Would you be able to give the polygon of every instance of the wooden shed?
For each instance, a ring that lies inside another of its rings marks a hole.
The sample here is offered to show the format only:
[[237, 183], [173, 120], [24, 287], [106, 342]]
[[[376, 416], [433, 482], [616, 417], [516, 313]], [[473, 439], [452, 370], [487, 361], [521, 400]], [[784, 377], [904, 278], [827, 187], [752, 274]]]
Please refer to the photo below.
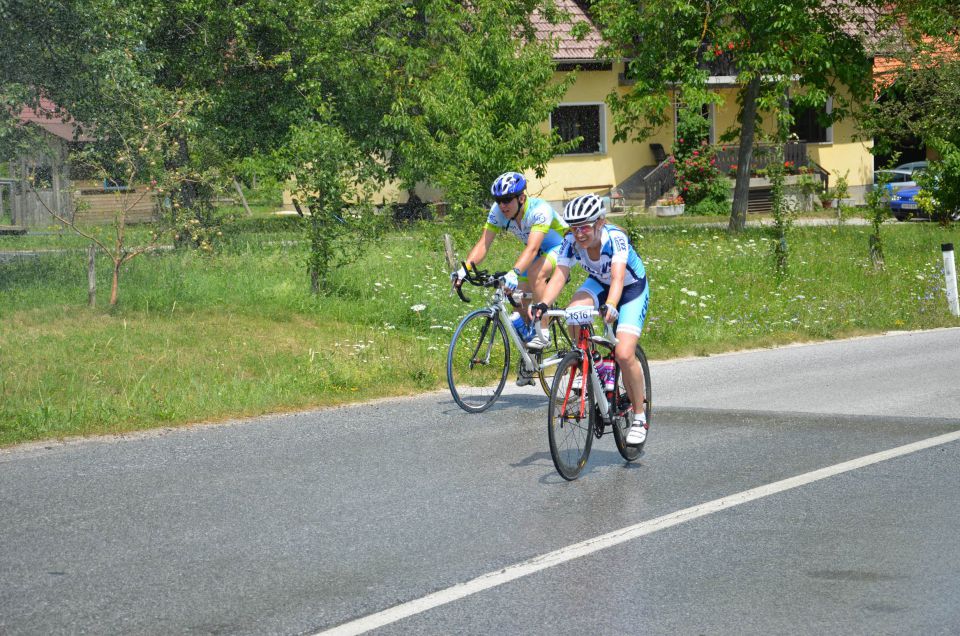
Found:
[[[43, 98], [37, 108], [24, 108], [18, 117], [23, 125], [38, 127], [44, 142], [31, 152], [22, 154], [10, 163], [10, 178], [0, 183], [0, 188], [7, 186], [12, 223], [17, 226], [40, 227], [59, 224], [50, 211], [65, 219], [79, 223], [111, 223], [122, 208], [127, 212], [126, 222], [147, 222], [156, 219], [156, 197], [151, 193], [144, 193], [141, 188], [125, 188], [94, 180], [71, 181], [69, 156], [71, 145], [87, 143], [94, 139], [80, 133], [77, 125], [50, 101]], [[31, 177], [34, 188], [30, 188]]]

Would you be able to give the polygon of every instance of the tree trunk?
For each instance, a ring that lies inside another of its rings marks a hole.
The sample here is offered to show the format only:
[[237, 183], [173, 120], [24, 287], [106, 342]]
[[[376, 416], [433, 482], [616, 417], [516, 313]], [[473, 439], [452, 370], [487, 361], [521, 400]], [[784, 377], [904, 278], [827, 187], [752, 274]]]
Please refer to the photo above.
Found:
[[111, 284], [110, 306], [112, 307], [116, 305], [118, 300], [118, 291], [121, 262], [116, 260], [113, 267], [112, 286]]
[[741, 232], [745, 227], [749, 195], [750, 168], [752, 157], [756, 123], [757, 104], [760, 88], [761, 77], [757, 76], [752, 79], [746, 88], [743, 100], [743, 111], [741, 117], [741, 129], [736, 177], [732, 210], [728, 228], [730, 232]]

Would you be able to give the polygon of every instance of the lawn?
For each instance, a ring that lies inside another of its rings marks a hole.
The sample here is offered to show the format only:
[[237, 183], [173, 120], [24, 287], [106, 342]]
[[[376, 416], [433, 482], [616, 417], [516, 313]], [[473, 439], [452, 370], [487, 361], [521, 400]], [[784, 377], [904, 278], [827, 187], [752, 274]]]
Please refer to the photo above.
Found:
[[[212, 256], [189, 250], [169, 250], [136, 258], [122, 274], [119, 306], [108, 310], [104, 290], [97, 308], [87, 308], [85, 255], [72, 244], [59, 251], [0, 263], [0, 445], [43, 439], [129, 431], [303, 409], [443, 388], [446, 346], [459, 318], [482, 301], [483, 293], [473, 289], [474, 304], [466, 305], [450, 293], [441, 235], [451, 231], [460, 255], [465, 255], [476, 236], [436, 222], [394, 231], [362, 260], [336, 273], [321, 296], [311, 296], [305, 269], [306, 244], [297, 230], [267, 221], [226, 232], [220, 247]], [[648, 222], [643, 216], [616, 220], [627, 227], [648, 269], [652, 300], [642, 342], [653, 360], [873, 333], [960, 325], [946, 310], [940, 243], [960, 244], [960, 230], [919, 223], [884, 226], [886, 268], [877, 270], [869, 260], [867, 226], [796, 227], [790, 241], [790, 271], [780, 277], [773, 272], [770, 233], [758, 228], [729, 236], [724, 229]], [[497, 241], [485, 266], [508, 268], [520, 245], [510, 236]], [[27, 237], [5, 237], [0, 250], [16, 249], [16, 238], [36, 249], [43, 241]], [[98, 261], [98, 289], [109, 290], [109, 266]]]

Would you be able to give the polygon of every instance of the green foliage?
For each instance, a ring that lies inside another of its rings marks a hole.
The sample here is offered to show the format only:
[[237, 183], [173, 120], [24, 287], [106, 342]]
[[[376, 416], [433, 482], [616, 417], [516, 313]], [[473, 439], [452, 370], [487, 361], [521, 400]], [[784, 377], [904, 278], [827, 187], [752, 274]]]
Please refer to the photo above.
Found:
[[[889, 194], [887, 187], [890, 181], [890, 176], [886, 173], [875, 173], [875, 180], [873, 188], [866, 195], [867, 210], [872, 230], [868, 239], [869, 253], [873, 266], [881, 270], [884, 266], [884, 254], [883, 239], [881, 233], [881, 226], [885, 220], [889, 218], [891, 214], [889, 206]], [[890, 166], [896, 163], [896, 156], [894, 156]]]
[[921, 192], [929, 192], [929, 198], [927, 202], [928, 212], [933, 220], [945, 225], [960, 214], [960, 147], [949, 141], [941, 139], [931, 139], [930, 144], [941, 156], [941, 160], [930, 162], [928, 170], [918, 176], [917, 181], [922, 188]]
[[720, 204], [724, 203], [728, 200], [729, 188], [727, 180], [721, 175], [716, 167], [716, 148], [703, 142], [697, 150], [692, 150], [689, 156], [683, 159], [679, 159], [675, 165], [677, 187], [685, 202], [689, 205], [696, 205], [703, 201], [708, 201]]
[[686, 206], [685, 211], [685, 215], [698, 216], [726, 216], [730, 214], [730, 200], [726, 197], [722, 200], [714, 198], [706, 198], [695, 204]]
[[[721, 0], [714, 2], [693, 2], [678, 0], [636, 3], [631, 0], [599, 0], [592, 4], [608, 45], [602, 54], [612, 59], [627, 59], [627, 75], [635, 81], [625, 92], [609, 97], [618, 139], [643, 139], [673, 121], [672, 104], [678, 93], [685, 104], [704, 103], [710, 64], [728, 67], [723, 74], [736, 74], [740, 88], [738, 98], [743, 107], [735, 136], [752, 145], [758, 108], [775, 110], [789, 86], [799, 85], [800, 90], [791, 90], [791, 97], [798, 105], [823, 106], [832, 95], [834, 108], [830, 119], [837, 120], [872, 97], [873, 86], [868, 43], [875, 31], [866, 18], [889, 4], [882, 0], [861, 0], [839, 3], [826, 0]], [[732, 214], [745, 210], [748, 174], [741, 170]], [[731, 216], [731, 229], [742, 227], [742, 218]]]

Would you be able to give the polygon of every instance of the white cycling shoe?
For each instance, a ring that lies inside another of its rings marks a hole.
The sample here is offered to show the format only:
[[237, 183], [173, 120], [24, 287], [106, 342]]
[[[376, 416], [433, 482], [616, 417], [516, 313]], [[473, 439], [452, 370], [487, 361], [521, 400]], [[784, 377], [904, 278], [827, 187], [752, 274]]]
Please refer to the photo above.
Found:
[[531, 350], [541, 350], [550, 344], [550, 336], [548, 331], [545, 335], [543, 332], [537, 332], [539, 333], [526, 343], [526, 347]]
[[628, 433], [626, 440], [626, 444], [632, 446], [640, 445], [644, 443], [647, 435], [647, 426], [641, 421], [635, 420], [631, 428]]

